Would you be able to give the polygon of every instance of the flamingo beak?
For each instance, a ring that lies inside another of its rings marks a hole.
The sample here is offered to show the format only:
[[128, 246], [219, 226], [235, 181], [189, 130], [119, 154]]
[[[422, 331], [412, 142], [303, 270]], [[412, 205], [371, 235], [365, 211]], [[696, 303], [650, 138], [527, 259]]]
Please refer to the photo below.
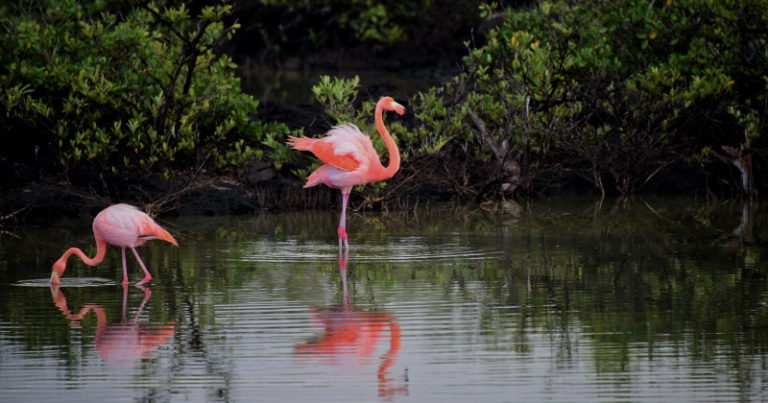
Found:
[[405, 108], [401, 105], [393, 101], [391, 105], [398, 114], [403, 115], [405, 112]]
[[59, 275], [57, 271], [55, 269], [53, 272], [52, 270], [51, 280], [51, 284], [55, 285], [59, 285], [60, 283]]

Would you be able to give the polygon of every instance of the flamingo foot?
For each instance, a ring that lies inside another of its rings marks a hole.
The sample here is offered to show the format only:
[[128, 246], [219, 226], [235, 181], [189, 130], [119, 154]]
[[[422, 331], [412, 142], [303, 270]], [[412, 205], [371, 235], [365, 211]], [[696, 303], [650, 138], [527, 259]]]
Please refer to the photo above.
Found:
[[124, 277], [124, 279], [122, 283], [123, 285], [127, 285], [129, 282], [128, 278], [126, 277]]
[[149, 275], [147, 275], [143, 280], [135, 284], [137, 286], [143, 286], [141, 285], [145, 284], [151, 280], [153, 278]]

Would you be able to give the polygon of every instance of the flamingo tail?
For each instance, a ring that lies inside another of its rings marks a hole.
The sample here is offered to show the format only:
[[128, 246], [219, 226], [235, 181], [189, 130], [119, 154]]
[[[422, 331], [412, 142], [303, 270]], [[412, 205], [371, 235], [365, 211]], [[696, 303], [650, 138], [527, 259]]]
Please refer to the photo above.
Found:
[[307, 177], [307, 182], [304, 186], [304, 188], [312, 187], [323, 183], [321, 176], [321, 172], [319, 168]]
[[171, 234], [155, 223], [153, 223], [154, 225], [147, 229], [149, 230], [147, 232], [145, 228], [145, 234], [149, 236], [153, 236], [159, 239], [161, 239], [169, 242], [176, 246], [178, 246], [177, 242]]
[[305, 151], [310, 150], [313, 144], [318, 140], [313, 138], [303, 137], [298, 138], [298, 137], [289, 136], [287, 142], [293, 149], [301, 151]]
[[147, 241], [153, 239], [161, 239], [169, 242], [178, 247], [178, 244], [174, 237], [164, 229], [151, 218], [142, 212], [139, 212], [140, 214], [135, 234], [140, 236], [143, 238], [143, 242], [137, 244], [137, 246], [142, 244]]

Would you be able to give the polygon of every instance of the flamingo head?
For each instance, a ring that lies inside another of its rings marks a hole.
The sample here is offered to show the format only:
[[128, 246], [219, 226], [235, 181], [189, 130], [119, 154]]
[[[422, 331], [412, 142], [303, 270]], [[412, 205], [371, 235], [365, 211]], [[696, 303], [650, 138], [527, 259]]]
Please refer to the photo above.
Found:
[[51, 284], [56, 285], [60, 284], [60, 278], [64, 271], [66, 266], [66, 262], [61, 260], [58, 260], [53, 266], [51, 278]]
[[382, 105], [383, 109], [397, 112], [398, 114], [403, 115], [405, 112], [405, 108], [401, 105], [396, 102], [390, 97], [384, 97], [378, 102]]

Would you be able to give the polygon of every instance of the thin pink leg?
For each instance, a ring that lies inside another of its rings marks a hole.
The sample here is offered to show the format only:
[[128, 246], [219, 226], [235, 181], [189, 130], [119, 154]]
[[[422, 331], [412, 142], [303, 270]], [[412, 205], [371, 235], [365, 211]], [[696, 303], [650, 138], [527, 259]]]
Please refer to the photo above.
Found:
[[121, 324], [122, 323], [126, 323], [126, 311], [127, 307], [128, 291], [128, 285], [124, 283], [123, 287], [124, 291], [123, 299], [122, 320]]
[[151, 295], [151, 290], [141, 285], [136, 285], [136, 287], [144, 291], [145, 295], [143, 300], [136, 313], [134, 316], [132, 323], [137, 323], [137, 321], [144, 308], [148, 301]]
[[344, 305], [345, 310], [350, 309], [350, 303], [346, 279], [346, 269], [348, 256], [345, 253], [344, 255], [340, 254], [339, 257], [339, 265], [340, 273], [342, 280], [343, 287]]
[[342, 239], [347, 253], [349, 250], [348, 238], [345, 225], [345, 220], [347, 203], [349, 198], [349, 188], [342, 189], [342, 190], [343, 201], [342, 210], [340, 224], [338, 229], [339, 241], [339, 247], [341, 251], [342, 245]]
[[124, 273], [123, 285], [127, 285], [129, 281], [127, 271], [127, 264], [125, 252], [125, 247], [122, 247], [122, 258]]
[[136, 284], [136, 285], [140, 285], [144, 284], [152, 279], [152, 277], [145, 266], [143, 262], [140, 258], [137, 252], [134, 247], [131, 247], [132, 250], [137, 259], [145, 273], [145, 278], [141, 281]]

